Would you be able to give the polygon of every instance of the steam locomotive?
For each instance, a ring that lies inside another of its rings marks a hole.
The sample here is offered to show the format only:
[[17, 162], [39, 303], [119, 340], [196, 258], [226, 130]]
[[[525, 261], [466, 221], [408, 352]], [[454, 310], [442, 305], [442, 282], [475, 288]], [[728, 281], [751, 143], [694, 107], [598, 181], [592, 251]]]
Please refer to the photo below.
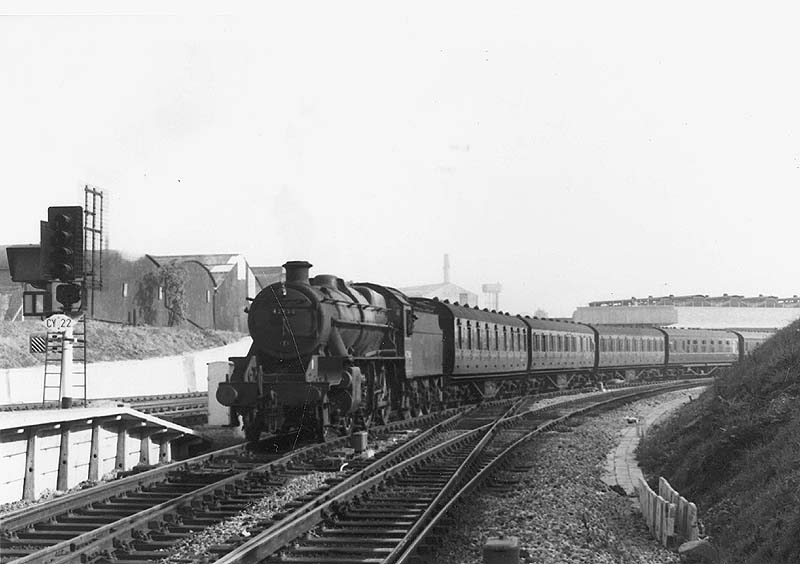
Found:
[[746, 351], [762, 342], [768, 335], [747, 336], [735, 331], [587, 325], [570, 322], [518, 316], [426, 298], [410, 298], [394, 288], [370, 283], [349, 284], [330, 274], [309, 278], [310, 262], [292, 261], [285, 263], [286, 281], [268, 286], [257, 295], [248, 308], [248, 327], [254, 343], [246, 356], [231, 358], [232, 371], [216, 391], [217, 401], [231, 408], [232, 422], [241, 417], [247, 438], [254, 441], [264, 432], [310, 429], [321, 441], [332, 433], [347, 433], [358, 427], [388, 422], [391, 417], [409, 418], [454, 405], [519, 394], [584, 386], [612, 378], [626, 379], [664, 376], [707, 375], [740, 359]]

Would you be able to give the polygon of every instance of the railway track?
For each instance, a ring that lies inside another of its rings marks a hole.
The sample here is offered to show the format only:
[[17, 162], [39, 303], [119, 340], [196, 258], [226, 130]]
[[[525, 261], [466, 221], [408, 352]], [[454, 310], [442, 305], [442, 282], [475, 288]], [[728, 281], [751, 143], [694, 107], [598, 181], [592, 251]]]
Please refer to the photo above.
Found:
[[345, 458], [339, 455], [347, 439], [306, 447], [284, 455], [250, 450], [240, 445], [153, 470], [4, 516], [0, 521], [0, 563], [135, 562], [159, 561], [178, 543], [235, 516], [259, 500], [269, 499], [284, 491], [297, 477], [320, 476], [319, 481], [280, 499], [282, 504], [249, 524], [245, 534], [231, 534], [208, 545], [203, 554], [192, 554], [180, 562], [215, 561], [227, 564], [246, 562], [408, 562], [455, 500], [474, 489], [521, 442], [586, 411], [685, 386], [687, 382], [619, 390], [562, 402], [532, 412], [529, 405], [542, 397], [495, 401], [463, 410], [450, 410], [372, 430], [371, 439], [386, 446], [372, 458]]
[[[46, 502], [5, 514], [0, 519], [0, 563], [69, 562], [116, 560], [134, 545], [125, 544], [126, 540], [156, 535], [159, 539], [147, 545], [150, 550], [170, 545], [191, 533], [230, 517], [257, 499], [270, 495], [284, 487], [293, 477], [329, 470], [340, 458], [327, 456], [345, 447], [350, 438], [344, 437], [327, 443], [307, 446], [288, 452], [274, 452], [275, 439], [267, 439], [270, 449], [252, 448], [245, 444], [237, 445], [103, 484]], [[412, 436], [403, 429], [434, 424], [442, 418], [452, 417], [455, 409], [410, 421], [396, 422], [376, 430], [376, 438], [399, 437], [398, 443]], [[363, 462], [349, 461], [347, 473], [355, 472]], [[293, 435], [284, 438], [291, 443]]]
[[598, 409], [607, 409], [624, 402], [681, 388], [687, 384], [671, 384], [613, 391], [590, 397], [574, 399], [536, 410], [526, 410], [527, 399], [519, 400], [501, 412], [474, 412], [461, 418], [451, 431], [442, 433], [439, 440], [372, 477], [359, 481], [332, 499], [319, 499], [307, 505], [296, 517], [290, 516], [217, 560], [218, 564], [268, 563], [367, 564], [413, 562], [421, 546], [455, 502], [473, 490], [513, 452], [516, 447], [535, 436], [564, 424], [568, 419]]

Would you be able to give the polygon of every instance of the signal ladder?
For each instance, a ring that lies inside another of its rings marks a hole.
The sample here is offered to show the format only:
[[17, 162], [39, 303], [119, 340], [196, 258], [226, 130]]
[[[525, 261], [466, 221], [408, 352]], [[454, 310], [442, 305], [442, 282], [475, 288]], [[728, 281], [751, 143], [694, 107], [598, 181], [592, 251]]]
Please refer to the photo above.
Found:
[[[45, 366], [43, 392], [43, 404], [50, 402], [61, 402], [61, 366], [63, 354], [64, 332], [48, 331], [45, 338]], [[68, 394], [75, 399], [82, 397], [84, 406], [87, 402], [86, 391], [86, 319], [83, 315], [78, 319], [74, 320], [72, 352], [73, 356], [72, 369], [72, 390], [67, 390]], [[75, 388], [83, 389], [80, 396], [72, 393]]]

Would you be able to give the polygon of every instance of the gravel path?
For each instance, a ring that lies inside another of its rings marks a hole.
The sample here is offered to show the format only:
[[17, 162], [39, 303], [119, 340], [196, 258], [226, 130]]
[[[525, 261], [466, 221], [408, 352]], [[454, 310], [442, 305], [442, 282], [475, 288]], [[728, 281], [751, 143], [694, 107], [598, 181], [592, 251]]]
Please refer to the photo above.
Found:
[[670, 564], [680, 562], [678, 555], [660, 547], [650, 536], [640, 513], [632, 506], [632, 500], [610, 490], [602, 481], [607, 455], [616, 446], [620, 431], [627, 426], [626, 416], [641, 417], [661, 403], [672, 400], [683, 392], [671, 392], [658, 397], [642, 400], [598, 416], [585, 417], [580, 427], [571, 427], [569, 432], [550, 432], [546, 438], [523, 449], [516, 462], [532, 464], [532, 468], [524, 474], [514, 494], [494, 493], [488, 488], [471, 497], [447, 527], [452, 532], [440, 541], [440, 549], [427, 560], [439, 564], [482, 564], [482, 546], [488, 538], [503, 535], [519, 537], [522, 563], [607, 563]]

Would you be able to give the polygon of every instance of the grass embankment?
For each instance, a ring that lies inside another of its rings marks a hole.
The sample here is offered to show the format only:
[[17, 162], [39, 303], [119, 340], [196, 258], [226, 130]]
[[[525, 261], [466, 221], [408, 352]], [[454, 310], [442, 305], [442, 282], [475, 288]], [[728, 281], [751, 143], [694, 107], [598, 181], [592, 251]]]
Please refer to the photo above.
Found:
[[800, 320], [777, 334], [713, 385], [697, 400], [689, 404], [667, 423], [651, 431], [639, 447], [639, 459], [648, 477], [665, 476], [683, 496], [697, 504], [700, 516], [713, 543], [719, 547], [725, 562], [755, 564], [800, 562]]
[[[170, 327], [126, 326], [89, 320], [87, 324], [87, 341], [89, 362], [137, 359], [174, 355], [186, 352], [221, 346], [245, 338], [246, 334], [227, 331], [201, 331], [192, 327]], [[44, 363], [44, 355], [33, 355], [29, 353], [29, 334], [34, 333], [43, 333], [45, 330], [42, 322], [29, 320], [21, 322], [0, 322], [0, 368], [11, 368], [29, 366]]]

